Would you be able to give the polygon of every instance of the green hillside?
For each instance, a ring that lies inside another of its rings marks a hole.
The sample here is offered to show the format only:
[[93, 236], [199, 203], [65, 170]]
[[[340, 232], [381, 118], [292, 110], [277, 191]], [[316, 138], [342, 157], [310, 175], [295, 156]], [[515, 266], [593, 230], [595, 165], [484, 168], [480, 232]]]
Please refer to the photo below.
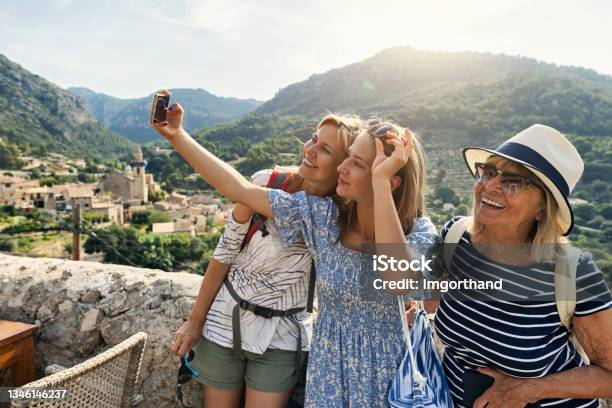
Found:
[[[303, 141], [310, 135], [318, 119], [328, 111], [343, 113], [355, 113], [365, 118], [376, 114], [416, 130], [427, 152], [430, 214], [438, 226], [453, 215], [468, 212], [473, 182], [460, 153], [467, 146], [495, 147], [504, 140], [534, 123], [550, 125], [567, 134], [582, 154], [586, 165], [585, 173], [576, 190], [575, 197], [589, 201], [576, 206], [576, 228], [571, 239], [596, 254], [600, 266], [612, 281], [612, 188], [608, 180], [612, 163], [612, 78], [584, 68], [559, 66], [527, 58], [479, 53], [450, 53], [419, 51], [409, 48], [392, 48], [384, 51], [364, 61], [316, 75], [283, 89], [248, 117], [248, 122], [228, 124], [197, 133], [197, 138], [216, 142], [222, 155], [228, 158], [238, 153], [247, 158], [238, 165], [247, 174], [261, 167], [286, 160], [287, 154], [299, 151], [299, 143], [291, 144], [296, 137]], [[273, 122], [287, 125], [280, 129], [270, 124], [271, 115], [275, 115]], [[452, 202], [456, 208], [443, 210], [444, 202]], [[236, 146], [237, 135], [246, 142]], [[265, 138], [264, 128], [269, 130], [269, 138]]]
[[84, 100], [68, 92], [40, 77], [29, 72], [0, 54], [0, 114], [0, 137], [6, 142], [12, 143], [24, 150], [29, 150], [34, 153], [58, 152], [75, 157], [88, 157], [92, 156], [107, 157], [129, 151], [131, 143], [121, 136], [107, 129], [95, 119]]

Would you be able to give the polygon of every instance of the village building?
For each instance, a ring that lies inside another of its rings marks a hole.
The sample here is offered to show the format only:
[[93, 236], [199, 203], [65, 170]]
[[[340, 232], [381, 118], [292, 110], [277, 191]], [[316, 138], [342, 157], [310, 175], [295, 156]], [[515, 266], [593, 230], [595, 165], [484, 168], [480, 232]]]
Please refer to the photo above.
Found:
[[172, 192], [163, 200], [171, 205], [182, 206], [187, 206], [188, 204], [188, 199], [186, 195], [180, 194], [176, 192]]
[[207, 193], [209, 194], [197, 194], [189, 197], [188, 199], [190, 204], [193, 205], [198, 205], [202, 204], [206, 205], [213, 204], [221, 204], [222, 200], [219, 198], [213, 197], [215, 196], [211, 193]]
[[188, 233], [190, 236], [195, 237], [196, 233], [195, 225], [191, 222], [187, 220], [181, 220], [181, 221], [161, 223], [156, 223], [152, 224], [152, 233]]
[[147, 202], [149, 193], [155, 191], [159, 191], [160, 187], [154, 180], [152, 174], [146, 174], [145, 169], [146, 164], [141, 149], [139, 145], [136, 150], [134, 160], [127, 165], [123, 171], [115, 169], [100, 182], [100, 190], [104, 192], [111, 192], [113, 199], [119, 198], [128, 203], [138, 204], [141, 202]]
[[124, 222], [124, 216], [123, 209], [122, 205], [118, 204], [103, 202], [94, 202], [92, 206], [92, 212], [96, 212], [100, 213], [107, 218], [109, 222], [113, 222], [122, 225]]
[[168, 203], [164, 201], [160, 201], [153, 204], [153, 208], [160, 211], [168, 211], [170, 210], [172, 206]]
[[20, 197], [23, 193], [21, 192], [26, 188], [39, 187], [40, 183], [36, 180], [25, 180], [21, 178], [13, 176], [0, 176], [0, 205], [16, 205]]

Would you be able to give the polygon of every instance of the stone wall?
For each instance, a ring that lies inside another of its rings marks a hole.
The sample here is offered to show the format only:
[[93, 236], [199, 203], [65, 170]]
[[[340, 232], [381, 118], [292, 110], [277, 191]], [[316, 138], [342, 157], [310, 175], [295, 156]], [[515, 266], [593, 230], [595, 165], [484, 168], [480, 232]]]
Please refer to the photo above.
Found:
[[[170, 353], [168, 347], [174, 333], [188, 315], [197, 295], [202, 277], [186, 273], [171, 273], [158, 270], [144, 269], [125, 266], [44, 258], [27, 258], [0, 254], [0, 319], [18, 321], [36, 324], [39, 328], [35, 338], [36, 361], [38, 376], [43, 376], [44, 367], [54, 363], [69, 367], [87, 359], [141, 331], [149, 335], [139, 379], [140, 393], [146, 398], [142, 406], [175, 407], [174, 397], [179, 359]], [[193, 379], [188, 388], [186, 402], [190, 399], [193, 407], [201, 406], [201, 389]]]

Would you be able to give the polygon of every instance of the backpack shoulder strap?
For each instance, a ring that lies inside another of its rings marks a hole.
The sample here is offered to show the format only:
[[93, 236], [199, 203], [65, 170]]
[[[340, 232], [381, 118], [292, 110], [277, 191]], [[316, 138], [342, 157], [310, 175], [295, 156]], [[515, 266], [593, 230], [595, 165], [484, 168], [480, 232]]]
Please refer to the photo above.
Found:
[[[555, 271], [554, 275], [555, 291], [555, 301], [558, 313], [562, 324], [570, 333], [571, 331], [576, 304], [576, 282], [577, 268], [581, 252], [577, 247], [568, 246], [564, 254], [558, 256], [555, 262]], [[588, 366], [590, 363], [589, 358], [575, 334], [571, 333], [570, 340], [574, 345], [578, 353]]]
[[558, 256], [555, 262], [554, 282], [555, 286], [555, 301], [561, 322], [569, 332], [573, 320], [573, 316], [576, 306], [576, 275], [579, 257], [580, 257], [580, 250], [572, 246], [568, 246], [564, 254]]
[[306, 310], [308, 313], [312, 313], [314, 300], [315, 291], [316, 271], [314, 259], [313, 258], [311, 265], [311, 272], [310, 276], [309, 283], [307, 298], [307, 303]]
[[290, 173], [284, 172], [279, 172], [275, 170], [274, 169], [273, 175], [275, 176], [273, 180], [272, 179], [272, 175], [268, 184], [268, 188], [285, 190], [287, 186], [285, 182], [287, 181], [289, 174]]
[[466, 230], [470, 228], [473, 219], [471, 216], [461, 218], [454, 222], [448, 230], [444, 240], [444, 262], [447, 271], [450, 271], [451, 265], [451, 261], [458, 243]]
[[[249, 243], [252, 237], [257, 230], [261, 230], [264, 237], [268, 234], [268, 233], [265, 227], [265, 221], [267, 218], [257, 213], [254, 213], [246, 236], [242, 243], [241, 248], [242, 249]], [[280, 172], [276, 170], [273, 170], [266, 186], [268, 188], [286, 190], [287, 184], [289, 174], [286, 172]]]

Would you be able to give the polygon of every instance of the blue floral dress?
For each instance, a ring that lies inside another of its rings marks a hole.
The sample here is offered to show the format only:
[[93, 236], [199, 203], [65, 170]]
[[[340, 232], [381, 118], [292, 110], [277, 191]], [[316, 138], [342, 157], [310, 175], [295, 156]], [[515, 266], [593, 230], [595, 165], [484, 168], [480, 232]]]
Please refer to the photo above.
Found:
[[[305, 407], [387, 407], [387, 394], [405, 349], [396, 298], [378, 290], [370, 296], [364, 296], [364, 285], [368, 285], [362, 265], [362, 254], [344, 247], [339, 239], [338, 209], [331, 198], [309, 196], [302, 192], [291, 195], [277, 190], [269, 190], [269, 199], [277, 229], [285, 245], [303, 239], [314, 257], [317, 275], [316, 282], [319, 311], [314, 330], [309, 359]], [[428, 218], [417, 218], [413, 230], [407, 237], [409, 243], [432, 243], [436, 233], [435, 228]]]

